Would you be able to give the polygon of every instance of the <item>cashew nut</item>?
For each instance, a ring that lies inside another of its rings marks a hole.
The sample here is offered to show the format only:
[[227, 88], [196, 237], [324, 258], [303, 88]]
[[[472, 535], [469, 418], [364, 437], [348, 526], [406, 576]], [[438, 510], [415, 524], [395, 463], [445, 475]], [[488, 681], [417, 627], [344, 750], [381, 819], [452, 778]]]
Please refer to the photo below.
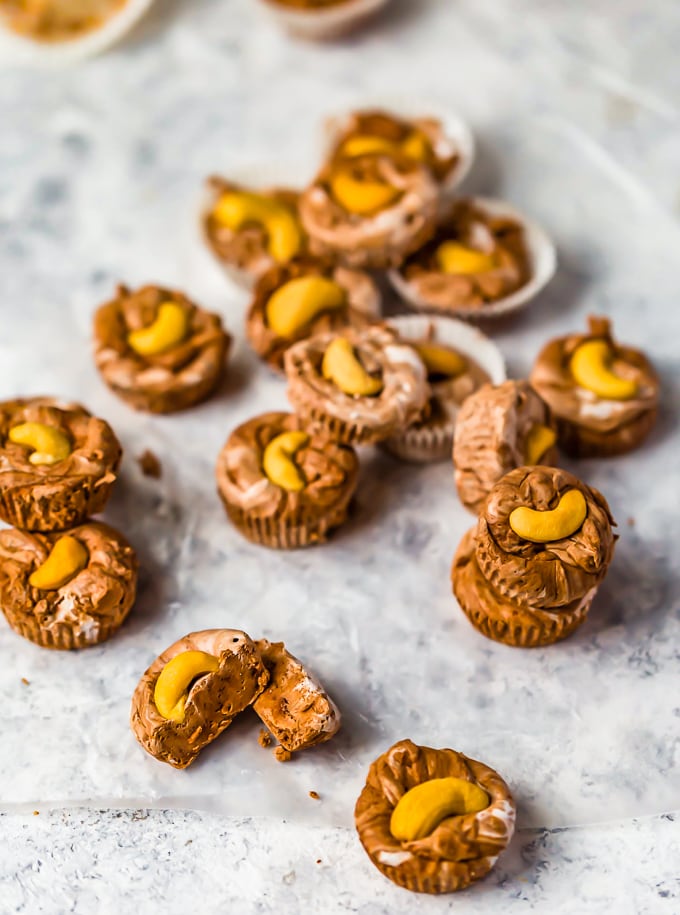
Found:
[[279, 336], [287, 339], [291, 338], [321, 313], [343, 307], [346, 302], [346, 291], [335, 282], [322, 276], [310, 275], [291, 280], [275, 291], [266, 304], [266, 318], [268, 326]]
[[420, 130], [413, 130], [401, 144], [401, 152], [409, 158], [419, 162], [427, 162], [431, 159], [432, 149], [431, 144], [427, 137]]
[[360, 362], [350, 341], [343, 337], [337, 337], [330, 344], [324, 354], [322, 365], [322, 373], [324, 377], [332, 381], [340, 390], [349, 395], [364, 396], [373, 396], [378, 394], [383, 388], [382, 380], [369, 374]]
[[475, 783], [457, 777], [445, 777], [428, 780], [407, 791], [400, 799], [392, 813], [390, 823], [390, 832], [399, 841], [412, 841], [428, 837], [442, 821], [451, 816], [457, 816], [480, 812], [489, 806], [490, 800], [488, 794]]
[[71, 453], [71, 443], [66, 433], [56, 427], [37, 422], [26, 422], [10, 429], [8, 437], [11, 442], [31, 447], [33, 451], [29, 457], [30, 463], [36, 465], [53, 465], [66, 459]]
[[578, 385], [594, 393], [601, 398], [611, 400], [627, 400], [632, 398], [637, 394], [638, 386], [635, 380], [618, 376], [610, 368], [613, 355], [611, 347], [606, 340], [589, 340], [577, 347], [571, 358], [570, 365], [572, 374]]
[[400, 154], [419, 162], [426, 162], [431, 156], [431, 146], [427, 138], [422, 132], [414, 129], [400, 144], [382, 137], [366, 134], [358, 134], [349, 138], [341, 147], [341, 153], [348, 157], [355, 157], [368, 154], [380, 154], [395, 155]]
[[394, 154], [398, 149], [398, 145], [391, 141], [385, 138], [368, 134], [358, 134], [347, 139], [341, 148], [342, 154], [349, 157], [354, 157], [373, 153]]
[[29, 577], [29, 583], [32, 587], [42, 590], [57, 590], [70, 581], [88, 565], [89, 553], [81, 541], [70, 535], [66, 535], [59, 538], [55, 543], [48, 557]]
[[267, 250], [277, 263], [285, 263], [292, 259], [300, 250], [302, 242], [301, 230], [295, 213], [283, 203], [275, 199], [248, 192], [233, 191], [222, 194], [213, 211], [213, 215], [217, 222], [236, 232], [247, 224], [257, 224], [262, 226], [267, 234]]
[[464, 358], [457, 352], [447, 347], [432, 343], [418, 342], [414, 347], [425, 364], [429, 376], [444, 376], [448, 378], [455, 378], [462, 374], [467, 368], [467, 364]]
[[347, 211], [359, 215], [367, 215], [378, 212], [391, 204], [399, 195], [399, 190], [391, 185], [378, 181], [356, 179], [348, 169], [338, 169], [331, 179], [330, 184], [332, 194], [336, 201]]
[[511, 512], [509, 522], [511, 529], [520, 537], [531, 542], [542, 543], [558, 541], [569, 537], [581, 527], [587, 515], [587, 506], [585, 498], [579, 489], [571, 489], [562, 496], [557, 507], [551, 511], [537, 511], [525, 506], [518, 507]]
[[172, 348], [180, 343], [185, 339], [188, 329], [188, 316], [184, 308], [173, 302], [165, 302], [159, 306], [155, 320], [149, 326], [128, 333], [128, 343], [139, 355], [146, 356], [158, 355]]
[[491, 254], [466, 246], [454, 241], [445, 241], [438, 247], [435, 256], [439, 267], [442, 272], [449, 274], [455, 274], [470, 275], [484, 272], [495, 268], [495, 257]]
[[272, 483], [288, 491], [295, 492], [302, 490], [305, 485], [305, 480], [294, 460], [295, 454], [309, 442], [309, 436], [306, 432], [292, 431], [276, 436], [266, 447], [263, 454], [263, 468], [266, 475]]
[[204, 652], [195, 650], [190, 650], [177, 655], [164, 666], [156, 682], [154, 693], [154, 702], [159, 713], [163, 718], [180, 723], [185, 719], [185, 705], [190, 689], [194, 681], [206, 674], [216, 671], [219, 666], [219, 658]]
[[525, 464], [532, 466], [540, 463], [540, 458], [556, 443], [556, 434], [554, 430], [542, 424], [537, 424], [531, 427], [526, 437], [525, 448]]

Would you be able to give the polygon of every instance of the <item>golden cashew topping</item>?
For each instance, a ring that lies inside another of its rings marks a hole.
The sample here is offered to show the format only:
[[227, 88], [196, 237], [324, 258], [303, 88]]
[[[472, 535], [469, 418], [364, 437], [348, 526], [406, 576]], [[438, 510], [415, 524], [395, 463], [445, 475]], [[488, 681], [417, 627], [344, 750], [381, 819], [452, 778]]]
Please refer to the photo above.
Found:
[[421, 162], [427, 162], [431, 159], [432, 149], [431, 144], [427, 137], [420, 130], [414, 130], [409, 135], [401, 144], [401, 152], [409, 158]]
[[185, 705], [190, 688], [194, 681], [208, 673], [216, 671], [219, 666], [219, 658], [204, 652], [195, 650], [189, 650], [177, 655], [164, 666], [157, 680], [154, 691], [154, 702], [159, 713], [163, 718], [180, 723], [185, 719]]
[[358, 134], [349, 138], [346, 142], [342, 144], [341, 153], [346, 156], [353, 157], [374, 153], [379, 154], [381, 153], [391, 155], [395, 154], [399, 148], [398, 144], [385, 138], [368, 134]]
[[431, 146], [427, 138], [422, 132], [414, 129], [400, 144], [382, 137], [366, 134], [358, 134], [349, 138], [341, 147], [341, 153], [346, 156], [353, 157], [369, 154], [380, 154], [395, 155], [400, 154], [419, 162], [425, 162], [429, 160], [431, 153]]
[[292, 259], [300, 250], [302, 242], [301, 230], [295, 212], [278, 200], [253, 193], [232, 191], [222, 195], [212, 212], [216, 221], [233, 231], [237, 231], [248, 224], [261, 225], [267, 234], [267, 250], [277, 263], [285, 263]]
[[415, 344], [415, 348], [425, 364], [429, 376], [444, 376], [448, 378], [456, 378], [466, 370], [467, 364], [464, 358], [458, 353], [444, 346], [432, 343], [420, 342]]
[[29, 457], [30, 463], [36, 465], [52, 465], [67, 459], [71, 453], [71, 444], [67, 435], [61, 430], [53, 426], [37, 422], [26, 422], [10, 429], [8, 437], [11, 442], [28, 446], [34, 450]]
[[379, 394], [383, 387], [382, 380], [369, 374], [359, 360], [350, 341], [342, 337], [336, 337], [325, 351], [322, 364], [322, 373], [324, 377], [330, 380], [342, 391], [346, 394], [356, 396], [373, 396]]
[[520, 537], [531, 542], [542, 543], [558, 541], [569, 537], [579, 530], [586, 518], [587, 506], [585, 498], [580, 490], [572, 489], [562, 496], [557, 507], [551, 511], [537, 511], [525, 506], [518, 507], [511, 512], [509, 522], [511, 529]]
[[359, 215], [369, 215], [380, 211], [396, 200], [400, 193], [398, 189], [388, 184], [377, 181], [359, 180], [352, 175], [351, 170], [345, 169], [338, 169], [331, 179], [330, 184], [332, 194], [335, 200], [347, 211]]
[[165, 302], [159, 306], [155, 320], [149, 326], [128, 333], [128, 343], [139, 355], [146, 356], [158, 355], [181, 343], [186, 337], [188, 330], [188, 315], [184, 308], [173, 302]]
[[542, 424], [536, 424], [530, 428], [526, 438], [525, 449], [526, 447], [525, 464], [532, 466], [538, 464], [541, 457], [556, 443], [556, 434], [554, 430]]
[[435, 257], [441, 271], [448, 274], [455, 274], [470, 275], [485, 272], [494, 268], [496, 264], [494, 255], [466, 246], [454, 241], [445, 241], [437, 249]]
[[639, 389], [635, 380], [621, 377], [614, 373], [610, 367], [613, 354], [611, 347], [606, 340], [589, 340], [577, 347], [571, 358], [570, 366], [573, 377], [579, 386], [594, 393], [600, 398], [611, 400], [627, 400], [633, 398]]
[[391, 815], [390, 830], [394, 838], [400, 841], [412, 841], [428, 837], [445, 818], [480, 812], [489, 806], [490, 800], [488, 794], [475, 783], [456, 777], [433, 778], [416, 786], [401, 797]]
[[263, 468], [266, 475], [271, 482], [287, 491], [294, 492], [302, 490], [305, 485], [305, 480], [294, 460], [295, 454], [309, 442], [309, 434], [299, 431], [291, 431], [277, 436], [266, 446], [263, 456]]
[[70, 581], [88, 565], [89, 555], [87, 550], [81, 541], [69, 535], [64, 535], [56, 541], [48, 557], [30, 576], [29, 583], [32, 587], [42, 590], [57, 590]]
[[279, 336], [287, 339], [291, 338], [320, 314], [343, 307], [346, 302], [346, 294], [344, 289], [334, 281], [321, 276], [310, 275], [291, 280], [275, 291], [266, 304], [266, 318], [268, 326]]

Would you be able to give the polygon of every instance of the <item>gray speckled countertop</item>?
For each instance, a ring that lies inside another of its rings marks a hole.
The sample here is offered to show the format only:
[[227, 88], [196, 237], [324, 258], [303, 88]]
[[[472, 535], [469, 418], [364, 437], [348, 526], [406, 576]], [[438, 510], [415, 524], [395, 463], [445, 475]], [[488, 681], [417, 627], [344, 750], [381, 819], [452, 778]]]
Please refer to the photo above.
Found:
[[[356, 39], [322, 47], [292, 42], [263, 19], [253, 0], [157, 0], [155, 10], [124, 44], [104, 57], [63, 72], [0, 71], [0, 398], [43, 390], [81, 398], [114, 423], [131, 455], [148, 446], [162, 454], [167, 470], [160, 488], [142, 480], [129, 459], [109, 515], [139, 545], [145, 567], [138, 611], [114, 644], [71, 658], [47, 656], [0, 629], [0, 698], [7, 715], [0, 754], [0, 912], [287, 912], [597, 913], [669, 915], [680, 911], [680, 812], [678, 669], [677, 447], [679, 310], [680, 10], [673, 1], [589, 3], [558, 0], [395, 0], [390, 10]], [[607, 493], [620, 523], [621, 541], [594, 618], [564, 647], [523, 655], [484, 643], [462, 620], [446, 587], [446, 567], [469, 520], [455, 503], [446, 466], [418, 474], [378, 456], [367, 460], [358, 517], [328, 549], [267, 560], [227, 528], [212, 489], [211, 464], [229, 429], [265, 405], [285, 402], [280, 383], [258, 367], [242, 341], [243, 296], [228, 286], [198, 241], [194, 220], [202, 178], [211, 171], [265, 163], [306, 163], [323, 114], [374, 96], [428, 98], [467, 117], [479, 141], [479, 155], [467, 187], [507, 198], [540, 220], [558, 241], [561, 270], [527, 315], [494, 328], [512, 373], [524, 373], [545, 338], [578, 326], [593, 308], [614, 316], [620, 337], [648, 349], [663, 376], [664, 411], [651, 443], [623, 462], [582, 463], [578, 472]], [[214, 625], [215, 594], [230, 595], [222, 625], [257, 626], [312, 654], [346, 711], [346, 728], [336, 744], [286, 771], [245, 749], [225, 768], [214, 754], [183, 784], [142, 757], [119, 714], [139, 673], [156, 652], [192, 625]], [[457, 897], [429, 900], [394, 888], [373, 869], [348, 826], [348, 807], [375, 752], [405, 735], [436, 744], [449, 743], [498, 767], [518, 794], [520, 830], [490, 878]], [[177, 423], [135, 416], [102, 389], [87, 354], [91, 311], [121, 281], [177, 283], [208, 307], [221, 310], [238, 339], [230, 382], [214, 402]], [[320, 789], [322, 803], [299, 812], [300, 787]], [[325, 615], [312, 600], [324, 583]], [[446, 644], [456, 650], [453, 674], [447, 665]], [[259, 819], [272, 802], [280, 816]]]

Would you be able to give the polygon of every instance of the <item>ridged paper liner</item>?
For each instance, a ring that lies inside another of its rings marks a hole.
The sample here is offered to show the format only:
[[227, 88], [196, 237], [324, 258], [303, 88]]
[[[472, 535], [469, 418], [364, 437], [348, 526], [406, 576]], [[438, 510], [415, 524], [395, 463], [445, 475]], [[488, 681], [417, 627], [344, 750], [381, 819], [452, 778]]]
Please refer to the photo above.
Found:
[[225, 365], [231, 344], [231, 337], [226, 333], [223, 358], [213, 365], [195, 382], [180, 389], [147, 391], [111, 384], [106, 377], [102, 375], [109, 388], [122, 400], [130, 406], [137, 410], [154, 414], [167, 414], [181, 411], [206, 400], [217, 388], [226, 370]]
[[[389, 319], [386, 323], [397, 331], [406, 342], [426, 340], [450, 346], [473, 360], [487, 373], [492, 384], [499, 384], [506, 380], [505, 361], [498, 347], [480, 331], [461, 321], [441, 316], [406, 315]], [[382, 442], [382, 448], [402, 460], [415, 463], [425, 463], [449, 460], [452, 452], [456, 418], [452, 416], [448, 422], [434, 426], [411, 426]], [[435, 331], [431, 337], [427, 335], [431, 328]]]
[[24, 487], [11, 490], [0, 489], [0, 518], [9, 524], [20, 529], [35, 531], [45, 531], [64, 530], [74, 527], [103, 510], [109, 498], [115, 479], [116, 464], [108, 475], [110, 479], [104, 476], [94, 484], [82, 478], [71, 479], [64, 477], [65, 485], [59, 499], [51, 498], [47, 504], [37, 503], [30, 488], [27, 495]]
[[149, 9], [155, 0], [128, 0], [119, 12], [113, 15], [98, 28], [71, 39], [50, 42], [36, 40], [16, 33], [5, 24], [0, 15], [0, 57], [6, 58], [9, 63], [29, 65], [41, 67], [58, 67], [75, 63], [83, 59], [100, 53], [119, 41], [129, 32]]
[[654, 408], [642, 413], [632, 421], [613, 431], [599, 432], [578, 423], [556, 416], [555, 420], [557, 427], [559, 444], [567, 454], [579, 458], [612, 457], [628, 453], [640, 446], [655, 425], [658, 413], [658, 409]]
[[510, 218], [522, 225], [531, 275], [529, 281], [513, 292], [496, 300], [474, 308], [453, 305], [446, 309], [434, 306], [421, 299], [416, 289], [398, 269], [388, 271], [388, 277], [393, 287], [402, 300], [418, 311], [453, 315], [473, 321], [497, 317], [521, 309], [540, 293], [554, 275], [557, 264], [556, 249], [551, 239], [539, 225], [506, 202], [492, 198], [474, 196], [469, 198], [478, 208], [491, 215]]
[[321, 40], [344, 34], [361, 24], [363, 20], [376, 13], [387, 4], [390, 0], [347, 0], [334, 6], [323, 8], [297, 9], [272, 0], [260, 0], [260, 5], [286, 29], [292, 33], [308, 39]]
[[[596, 592], [595, 587], [584, 597], [565, 609], [550, 611], [537, 610], [517, 606], [501, 595], [484, 579], [475, 559], [475, 528], [464, 534], [453, 561], [451, 572], [453, 590], [462, 610], [475, 628], [488, 638], [515, 647], [533, 648], [549, 645], [568, 637], [584, 622]], [[501, 618], [501, 614], [506, 615], [507, 619]]]
[[76, 635], [72, 627], [65, 623], [58, 624], [47, 630], [42, 629], [36, 620], [14, 615], [10, 610], [3, 608], [3, 612], [10, 626], [14, 632], [41, 647], [56, 650], [71, 650], [88, 648], [106, 641], [116, 633], [126, 618], [133, 604], [135, 595], [133, 590], [129, 600], [114, 621], [107, 624], [102, 623], [98, 628], [96, 638], [87, 638], [82, 634]]
[[347, 518], [348, 508], [356, 488], [356, 476], [346, 484], [346, 492], [341, 500], [329, 508], [327, 514], [305, 512], [297, 511], [289, 516], [265, 517], [252, 516], [230, 503], [220, 494], [229, 518], [242, 535], [251, 542], [274, 549], [297, 549], [325, 542], [331, 530], [342, 524]]

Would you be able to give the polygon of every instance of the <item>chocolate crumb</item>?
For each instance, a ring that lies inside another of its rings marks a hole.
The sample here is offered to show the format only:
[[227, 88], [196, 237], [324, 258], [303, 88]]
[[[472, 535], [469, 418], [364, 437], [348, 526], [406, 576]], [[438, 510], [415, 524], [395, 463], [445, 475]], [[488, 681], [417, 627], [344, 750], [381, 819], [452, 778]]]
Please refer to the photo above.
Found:
[[21, 683], [27, 686], [28, 685], [30, 685], [30, 681], [27, 678], [23, 677], [21, 679]]
[[309, 797], [315, 800], [320, 800], [320, 795], [315, 791], [311, 790], [310, 792], [309, 790]]
[[281, 746], [279, 746], [275, 749], [274, 754], [275, 758], [280, 762], [285, 762], [290, 760], [293, 754], [288, 750]]
[[272, 740], [271, 734], [265, 729], [261, 729], [259, 734], [258, 741], [259, 745], [264, 748], [268, 748], [271, 744]]
[[322, 859], [317, 859], [316, 862], [317, 865], [322, 863]]
[[144, 475], [156, 479], [160, 479], [162, 475], [162, 466], [158, 457], [151, 451], [147, 449], [137, 459], [139, 465]]

